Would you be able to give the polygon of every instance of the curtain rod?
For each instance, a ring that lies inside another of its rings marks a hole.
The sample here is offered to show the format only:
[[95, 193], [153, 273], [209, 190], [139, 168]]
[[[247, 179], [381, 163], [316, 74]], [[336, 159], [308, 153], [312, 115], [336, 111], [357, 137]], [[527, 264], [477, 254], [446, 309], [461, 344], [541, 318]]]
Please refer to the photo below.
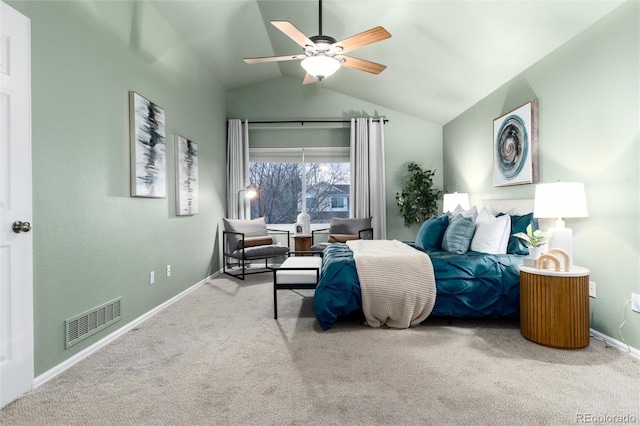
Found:
[[[304, 125], [304, 123], [350, 123], [350, 120], [332, 119], [328, 119], [326, 120], [269, 120], [265, 121], [257, 120], [247, 120], [249, 124], [267, 124], [288, 123], [300, 123], [300, 125]], [[390, 121], [387, 119], [383, 119], [383, 123], [387, 123]]]

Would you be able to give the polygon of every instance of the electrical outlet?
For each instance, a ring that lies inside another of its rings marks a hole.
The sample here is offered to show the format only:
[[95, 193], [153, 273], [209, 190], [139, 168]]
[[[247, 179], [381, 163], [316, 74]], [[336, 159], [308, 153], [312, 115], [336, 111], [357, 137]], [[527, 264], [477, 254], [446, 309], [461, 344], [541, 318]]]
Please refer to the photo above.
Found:
[[596, 298], [596, 283], [593, 281], [589, 281], [589, 296], [593, 298]]
[[152, 270], [149, 274], [149, 284], [154, 284], [155, 280], [155, 272], [153, 271]]
[[640, 294], [632, 293], [631, 301], [632, 299], [631, 309], [636, 312], [640, 313]]
[[171, 265], [167, 265], [166, 268], [166, 277], [170, 277], [171, 275]]

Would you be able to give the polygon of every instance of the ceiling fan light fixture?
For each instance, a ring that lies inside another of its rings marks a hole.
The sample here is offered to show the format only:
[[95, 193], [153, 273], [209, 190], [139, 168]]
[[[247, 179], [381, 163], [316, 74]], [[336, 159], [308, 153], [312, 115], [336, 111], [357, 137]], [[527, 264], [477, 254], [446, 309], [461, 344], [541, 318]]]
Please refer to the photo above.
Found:
[[334, 74], [339, 69], [341, 65], [339, 60], [335, 58], [322, 55], [312, 56], [304, 59], [301, 63], [301, 65], [305, 70], [309, 74], [320, 80], [321, 80]]
[[380, 74], [387, 66], [378, 63], [343, 55], [343, 54], [391, 37], [390, 33], [382, 27], [378, 26], [339, 41], [330, 36], [322, 34], [322, 0], [319, 0], [319, 35], [308, 37], [290, 22], [283, 20], [272, 20], [271, 24], [283, 33], [298, 45], [303, 48], [304, 54], [294, 55], [244, 58], [245, 62], [251, 64], [298, 60], [302, 59], [301, 65], [306, 72], [302, 82], [303, 85], [319, 81], [334, 74], [342, 66], [352, 69], [367, 72], [373, 74]]

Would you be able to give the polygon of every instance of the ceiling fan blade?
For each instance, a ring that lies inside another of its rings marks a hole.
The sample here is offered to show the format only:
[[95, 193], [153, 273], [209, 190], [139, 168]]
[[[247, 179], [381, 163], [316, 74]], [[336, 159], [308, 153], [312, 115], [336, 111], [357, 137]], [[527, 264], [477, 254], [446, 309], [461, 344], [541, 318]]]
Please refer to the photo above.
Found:
[[307, 46], [315, 46], [315, 44], [304, 34], [291, 23], [288, 21], [278, 20], [274, 20], [270, 22], [277, 28], [303, 48]]
[[346, 53], [353, 50], [391, 37], [391, 34], [381, 26], [379, 26], [366, 31], [337, 42], [332, 45], [334, 47], [338, 46], [342, 48], [341, 53]]
[[354, 69], [367, 72], [374, 74], [379, 74], [387, 68], [386, 65], [384, 65], [370, 61], [352, 57], [343, 55], [336, 56], [336, 58], [344, 60], [341, 65], [343, 67]]
[[267, 57], [245, 58], [244, 57], [244, 61], [249, 64], [262, 63], [282, 61], [287, 61], [294, 60], [303, 59], [308, 56], [302, 54], [300, 55], [276, 56]]
[[314, 77], [314, 76], [308, 73], [306, 73], [302, 83], [304, 85], [314, 83], [318, 80]]

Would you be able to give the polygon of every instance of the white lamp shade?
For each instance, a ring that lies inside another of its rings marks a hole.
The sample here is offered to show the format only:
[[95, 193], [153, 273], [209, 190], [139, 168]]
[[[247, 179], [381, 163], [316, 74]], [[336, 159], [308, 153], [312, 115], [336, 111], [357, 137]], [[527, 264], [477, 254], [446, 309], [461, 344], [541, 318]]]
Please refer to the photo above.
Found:
[[340, 62], [336, 59], [328, 56], [319, 55], [306, 58], [300, 63], [307, 73], [319, 79], [328, 77], [334, 74], [341, 66]]
[[567, 182], [554, 182], [556, 183], [538, 184], [535, 189], [534, 214], [534, 218], [573, 218], [588, 217], [588, 212], [585, 191], [583, 183]]
[[258, 191], [254, 187], [248, 186], [247, 186], [245, 190], [245, 194], [246, 198], [251, 199], [253, 199], [257, 197], [258, 195]]
[[249, 199], [252, 200], [258, 196], [258, 190], [249, 184], [245, 189], [241, 189], [238, 193], [238, 197], [240, 197], [240, 194], [244, 192], [244, 196]]
[[464, 210], [469, 210], [469, 198], [468, 193], [456, 193], [444, 194], [443, 203], [443, 212], [453, 212], [459, 204]]

